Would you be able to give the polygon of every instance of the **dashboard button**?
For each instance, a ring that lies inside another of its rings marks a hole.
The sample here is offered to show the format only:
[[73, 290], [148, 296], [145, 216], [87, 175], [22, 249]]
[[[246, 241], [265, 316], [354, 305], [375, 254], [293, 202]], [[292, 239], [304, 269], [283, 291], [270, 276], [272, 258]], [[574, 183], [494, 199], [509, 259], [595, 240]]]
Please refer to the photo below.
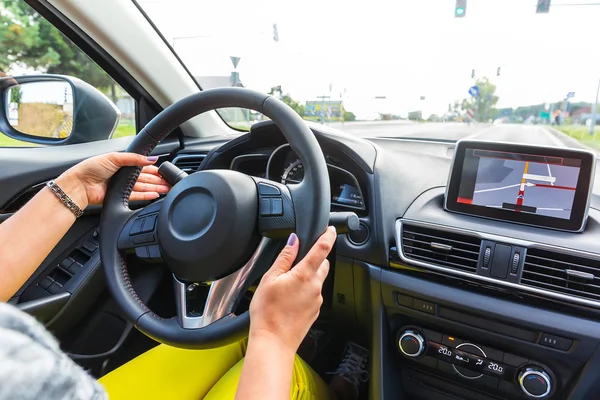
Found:
[[65, 270], [68, 270], [71, 265], [73, 264], [74, 260], [69, 257], [68, 257], [61, 261], [59, 265]]
[[47, 289], [48, 292], [52, 294], [55, 294], [59, 292], [62, 288], [62, 287], [58, 282], [54, 281]]
[[414, 299], [412, 297], [399, 294], [397, 294], [397, 301], [400, 305], [412, 308]]
[[43, 289], [46, 289], [54, 282], [53, 279], [47, 276], [46, 275], [38, 284], [38, 286]]
[[453, 336], [445, 335], [443, 335], [442, 342], [442, 344], [455, 347], [460, 344], [464, 342], [462, 339], [457, 338]]
[[547, 334], [548, 333], [543, 333], [540, 339], [540, 344], [544, 346], [550, 347], [561, 350], [566, 351], [571, 347], [573, 341], [572, 340], [553, 335]]
[[490, 272], [490, 276], [498, 278], [506, 278], [508, 274], [508, 270], [510, 261], [510, 256], [512, 251], [512, 247], [507, 245], [500, 244], [496, 244], [495, 246], [493, 258], [491, 264]]
[[271, 211], [273, 216], [279, 216], [283, 215], [283, 203], [281, 198], [273, 198], [272, 201], [272, 207]]
[[511, 354], [507, 353], [504, 353], [503, 362], [506, 364], [517, 367], [522, 365], [528, 362], [529, 360], [525, 358]]
[[81, 264], [77, 262], [73, 262], [69, 268], [68, 267], [68, 272], [69, 272], [74, 275], [78, 273], [82, 267], [82, 265]]
[[90, 253], [93, 253], [98, 247], [95, 243], [91, 242], [86, 242], [83, 246], [84, 249]]
[[421, 300], [417, 299], [414, 299], [413, 304], [413, 308], [419, 311], [421, 311], [430, 314], [435, 314], [435, 304]]
[[267, 196], [277, 196], [282, 195], [280, 191], [277, 187], [263, 183], [258, 183], [258, 187], [260, 195]]
[[432, 341], [440, 343], [442, 342], [442, 337], [443, 335], [441, 333], [437, 332], [427, 329], [422, 329], [422, 330], [426, 337], [426, 339]]

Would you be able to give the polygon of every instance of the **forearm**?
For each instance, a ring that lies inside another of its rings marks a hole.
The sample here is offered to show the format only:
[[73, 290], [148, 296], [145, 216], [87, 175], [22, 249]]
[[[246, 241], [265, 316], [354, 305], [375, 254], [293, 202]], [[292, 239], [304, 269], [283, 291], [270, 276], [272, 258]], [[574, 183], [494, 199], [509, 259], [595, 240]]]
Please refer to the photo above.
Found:
[[[7, 301], [20, 288], [39, 266], [72, 225], [76, 219], [74, 215], [47, 186], [10, 218], [0, 225], [0, 289], [0, 301]], [[56, 180], [58, 184], [81, 209], [87, 208], [87, 199], [84, 188], [67, 175], [63, 174]]]
[[264, 334], [255, 334], [251, 333], [249, 338], [248, 349], [246, 354], [238, 388], [236, 394], [236, 400], [252, 400], [256, 399], [267, 400], [280, 400], [289, 398], [291, 387], [295, 352], [282, 346], [277, 338], [270, 338]]

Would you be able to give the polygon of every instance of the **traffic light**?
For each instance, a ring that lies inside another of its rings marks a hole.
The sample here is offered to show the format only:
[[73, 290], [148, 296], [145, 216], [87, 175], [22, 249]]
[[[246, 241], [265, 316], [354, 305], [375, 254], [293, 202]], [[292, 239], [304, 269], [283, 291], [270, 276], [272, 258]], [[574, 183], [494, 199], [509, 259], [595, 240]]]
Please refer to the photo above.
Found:
[[497, 76], [501, 76], [500, 75], [501, 68], [499, 66], [497, 69]]
[[550, 4], [551, 0], [538, 0], [537, 4], [536, 13], [547, 13], [549, 12]]
[[466, 12], [466, 0], [456, 0], [455, 13], [455, 17], [459, 17], [461, 18], [465, 16]]
[[278, 30], [277, 24], [273, 24], [273, 39], [276, 43], [277, 42], [279, 41]]
[[471, 76], [471, 78], [475, 78], [475, 69], [472, 69]]

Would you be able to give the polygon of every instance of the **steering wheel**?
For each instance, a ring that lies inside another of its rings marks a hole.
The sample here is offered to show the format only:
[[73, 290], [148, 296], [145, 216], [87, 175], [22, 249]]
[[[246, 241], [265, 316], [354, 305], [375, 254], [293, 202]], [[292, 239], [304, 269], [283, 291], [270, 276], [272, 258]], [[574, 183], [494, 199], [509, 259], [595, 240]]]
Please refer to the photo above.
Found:
[[[288, 106], [276, 98], [243, 88], [219, 88], [200, 92], [183, 99], [166, 108], [143, 128], [126, 151], [147, 155], [174, 129], [194, 116], [216, 108], [239, 107], [259, 111], [274, 121], [304, 165], [305, 175], [301, 184], [288, 186], [228, 170], [210, 170], [193, 173], [177, 183], [165, 197], [140, 210], [131, 211], [128, 200], [141, 169], [134, 167], [121, 168], [109, 182], [100, 223], [100, 253], [110, 291], [130, 321], [143, 333], [159, 342], [173, 346], [192, 349], [219, 347], [247, 336], [250, 321], [248, 311], [234, 316], [233, 311], [247, 284], [247, 280], [272, 238], [282, 238], [295, 230], [300, 240], [299, 261], [327, 228], [330, 205], [330, 183], [323, 153], [314, 135], [301, 118]], [[124, 252], [134, 252], [141, 259], [163, 261], [174, 277], [177, 317], [165, 319], [152, 312], [139, 298], [132, 285], [124, 256]], [[202, 315], [188, 311], [187, 295], [190, 284], [212, 281]]]

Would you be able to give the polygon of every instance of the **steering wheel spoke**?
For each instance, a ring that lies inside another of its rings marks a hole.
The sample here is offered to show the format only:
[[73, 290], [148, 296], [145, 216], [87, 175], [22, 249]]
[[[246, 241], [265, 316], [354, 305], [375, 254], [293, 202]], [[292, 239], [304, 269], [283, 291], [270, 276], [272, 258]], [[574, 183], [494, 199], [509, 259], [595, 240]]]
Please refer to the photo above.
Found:
[[129, 218], [119, 235], [117, 246], [118, 250], [125, 252], [134, 252], [138, 258], [148, 261], [161, 261], [161, 255], [160, 248], [158, 244], [157, 225], [158, 214], [161, 207], [162, 199], [140, 210], [128, 213]]
[[227, 276], [211, 283], [206, 296], [202, 313], [195, 311], [193, 303], [202, 300], [193, 294], [203, 289], [196, 283], [186, 283], [173, 276], [174, 281], [178, 322], [183, 329], [200, 329], [212, 324], [226, 317], [234, 317], [233, 313], [242, 295], [247, 289], [249, 284], [248, 279], [269, 243], [270, 239], [263, 238], [259, 244], [255, 252], [242, 268]]
[[283, 238], [295, 231], [296, 225], [296, 215], [290, 191], [286, 185], [260, 178], [253, 178], [257, 184], [258, 197], [258, 230], [263, 237], [276, 238]]

